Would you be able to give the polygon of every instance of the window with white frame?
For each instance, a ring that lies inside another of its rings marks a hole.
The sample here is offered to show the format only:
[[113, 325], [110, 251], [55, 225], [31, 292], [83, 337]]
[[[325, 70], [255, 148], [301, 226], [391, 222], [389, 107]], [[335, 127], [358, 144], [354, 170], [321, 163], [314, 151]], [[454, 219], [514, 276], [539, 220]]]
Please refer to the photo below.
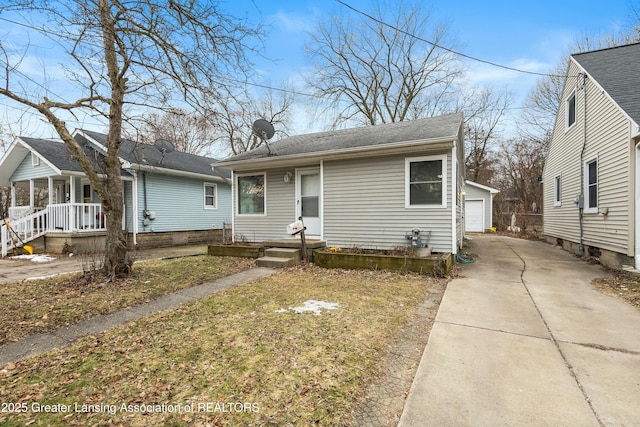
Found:
[[237, 175], [237, 195], [237, 211], [239, 215], [249, 214], [265, 214], [266, 198], [266, 173], [255, 174]]
[[561, 206], [561, 176], [559, 175], [555, 177], [554, 182], [554, 206]]
[[598, 204], [598, 163], [596, 158], [585, 162], [585, 189], [584, 212], [597, 212]]
[[576, 120], [576, 92], [574, 91], [569, 97], [566, 102], [566, 128], [568, 129], [575, 124]]
[[39, 166], [40, 162], [40, 158], [34, 153], [31, 153], [31, 158], [32, 166]]
[[204, 183], [204, 209], [217, 209], [217, 185], [214, 183]]
[[406, 207], [446, 207], [446, 155], [432, 156], [413, 158], [407, 158], [405, 165], [405, 203]]

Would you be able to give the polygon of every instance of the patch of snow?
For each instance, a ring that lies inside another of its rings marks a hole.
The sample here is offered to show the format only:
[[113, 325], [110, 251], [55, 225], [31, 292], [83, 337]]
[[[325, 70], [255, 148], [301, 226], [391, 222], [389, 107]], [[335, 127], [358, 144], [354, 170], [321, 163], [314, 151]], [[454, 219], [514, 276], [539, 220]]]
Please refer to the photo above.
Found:
[[50, 262], [55, 260], [56, 258], [48, 256], [49, 255], [21, 255], [12, 257], [10, 258], [14, 259], [25, 259], [33, 261], [31, 262], [41, 263]]
[[[324, 309], [329, 310], [333, 310], [339, 307], [339, 303], [333, 303], [329, 302], [312, 300], [307, 300], [303, 306], [295, 307], [289, 307], [289, 309], [295, 311], [296, 313], [311, 312], [315, 313], [317, 315], [321, 315], [321, 310]], [[285, 309], [280, 309], [275, 311], [279, 313], [289, 311]]]

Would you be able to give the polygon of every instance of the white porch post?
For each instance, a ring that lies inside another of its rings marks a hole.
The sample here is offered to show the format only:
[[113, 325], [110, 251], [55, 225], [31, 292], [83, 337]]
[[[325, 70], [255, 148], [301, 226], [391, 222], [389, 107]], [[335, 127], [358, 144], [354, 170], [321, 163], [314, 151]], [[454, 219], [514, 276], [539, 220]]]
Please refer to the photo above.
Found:
[[50, 176], [48, 178], [48, 205], [50, 205], [54, 204], [54, 193], [53, 182], [53, 178], [54, 177]]
[[29, 189], [30, 193], [29, 200], [29, 207], [33, 209], [35, 205], [35, 181], [32, 179], [30, 179], [29, 182]]
[[15, 182], [12, 181], [11, 184], [11, 199], [10, 206], [12, 207], [16, 207], [16, 186]]
[[138, 215], [138, 175], [136, 171], [132, 171], [133, 175], [132, 190], [132, 196], [131, 194], [132, 202], [132, 213], [133, 231], [132, 229], [133, 235], [133, 244], [135, 248], [137, 245], [138, 221], [139, 220]]
[[70, 175], [69, 198], [70, 207], [69, 212], [69, 227], [71, 231], [74, 231], [76, 227], [75, 208], [74, 206], [75, 202], [75, 177]]

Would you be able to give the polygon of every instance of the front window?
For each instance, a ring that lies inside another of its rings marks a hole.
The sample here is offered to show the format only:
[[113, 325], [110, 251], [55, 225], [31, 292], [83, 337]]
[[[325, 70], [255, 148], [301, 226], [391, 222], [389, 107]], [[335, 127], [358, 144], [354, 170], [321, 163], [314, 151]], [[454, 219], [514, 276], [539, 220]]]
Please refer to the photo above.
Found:
[[431, 156], [427, 157], [406, 159], [406, 207], [423, 207], [446, 206], [446, 156]]
[[238, 214], [265, 214], [265, 194], [266, 196], [265, 174], [256, 174], [254, 175], [241, 175], [237, 177], [237, 204]]
[[204, 186], [204, 205], [205, 209], [217, 209], [217, 184], [205, 183]]

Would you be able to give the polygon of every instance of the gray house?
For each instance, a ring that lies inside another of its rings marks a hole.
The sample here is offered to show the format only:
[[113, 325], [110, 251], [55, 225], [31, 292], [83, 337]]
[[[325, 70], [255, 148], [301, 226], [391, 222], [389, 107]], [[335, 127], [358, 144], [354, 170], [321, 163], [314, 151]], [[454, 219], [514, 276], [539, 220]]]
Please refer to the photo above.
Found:
[[326, 241], [327, 245], [336, 247], [391, 248], [408, 245], [406, 232], [417, 228], [430, 235], [429, 246], [434, 252], [457, 253], [463, 237], [462, 218], [462, 202], [464, 183], [463, 114], [451, 114], [432, 118], [373, 126], [293, 136], [223, 160], [217, 165], [233, 170], [233, 225], [236, 238], [256, 242], [287, 237], [287, 226], [301, 216], [307, 229], [306, 235]]
[[[138, 143], [125, 139], [121, 144], [120, 159], [122, 164], [121, 177], [124, 189], [124, 217], [122, 227], [128, 233], [130, 245], [141, 247], [166, 246], [180, 244], [208, 242], [219, 235], [224, 222], [231, 222], [231, 191], [230, 172], [218, 169], [214, 172], [211, 166], [215, 159], [175, 151], [163, 152], [152, 145]], [[60, 251], [65, 243], [76, 251], [100, 249], [103, 244], [106, 229], [102, 204], [80, 166], [72, 157], [67, 147], [61, 142], [23, 137], [17, 138], [0, 160], [0, 185], [11, 187], [11, 206], [6, 215], [12, 228], [18, 232], [24, 241], [54, 252]], [[77, 129], [73, 136], [89, 155], [97, 171], [103, 168], [106, 138], [104, 134]], [[3, 224], [0, 230], [3, 256], [12, 247], [11, 235]], [[28, 203], [17, 204], [18, 188], [29, 194]], [[37, 194], [43, 194], [45, 198], [37, 198]]]
[[465, 192], [465, 232], [486, 232], [493, 226], [493, 199], [495, 194], [499, 193], [499, 190], [486, 186], [467, 180]]
[[544, 173], [544, 232], [548, 240], [580, 254], [597, 256], [605, 264], [616, 267], [626, 264], [640, 266], [640, 150], [640, 74], [637, 67], [640, 62], [640, 43], [571, 55], [570, 61]]

